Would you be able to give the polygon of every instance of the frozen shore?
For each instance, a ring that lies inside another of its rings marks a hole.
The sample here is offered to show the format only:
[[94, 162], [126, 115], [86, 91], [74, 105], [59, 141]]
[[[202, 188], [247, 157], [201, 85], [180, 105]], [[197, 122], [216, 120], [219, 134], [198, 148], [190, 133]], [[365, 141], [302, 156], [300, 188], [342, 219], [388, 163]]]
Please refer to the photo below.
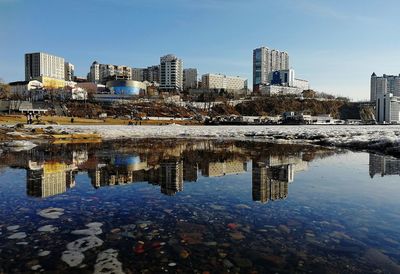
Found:
[[267, 140], [273, 142], [286, 142], [309, 143], [327, 146], [377, 150], [395, 155], [400, 155], [400, 126], [342, 126], [338, 125], [332, 126], [231, 126], [181, 126], [177, 125], [161, 126], [128, 126], [92, 125], [88, 126], [74, 125], [66, 125], [64, 126], [53, 126], [55, 130], [64, 131], [71, 133], [94, 133], [98, 134], [105, 140], [139, 138], [202, 138], [225, 139]]

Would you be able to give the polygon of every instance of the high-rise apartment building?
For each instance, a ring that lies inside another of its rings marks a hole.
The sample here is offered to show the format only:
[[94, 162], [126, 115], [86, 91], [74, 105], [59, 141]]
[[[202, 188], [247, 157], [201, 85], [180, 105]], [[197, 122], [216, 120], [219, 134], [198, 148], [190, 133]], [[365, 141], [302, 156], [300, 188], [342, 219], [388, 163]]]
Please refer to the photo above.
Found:
[[247, 88], [247, 79], [239, 77], [222, 75], [223, 74], [205, 74], [203, 75], [202, 76], [202, 88], [207, 89], [223, 89], [229, 91], [242, 90], [246, 90]]
[[184, 89], [187, 90], [191, 89], [195, 89], [198, 87], [197, 74], [197, 69], [193, 68], [188, 68], [183, 70], [183, 75]]
[[56, 56], [41, 52], [35, 53], [29, 53], [25, 54], [25, 80], [28, 81], [33, 79], [37, 79], [41, 77], [47, 77], [60, 80], [65, 80], [65, 62], [64, 58]]
[[400, 75], [398, 76], [392, 75], [388, 75], [384, 74], [383, 76], [377, 76], [374, 72], [371, 76], [371, 81], [370, 98], [371, 102], [375, 102], [379, 96], [389, 93], [393, 94], [393, 96], [400, 96]]
[[171, 54], [169, 54], [160, 58], [160, 90], [169, 91], [183, 91], [183, 61], [177, 57]]
[[400, 123], [400, 98], [399, 96], [395, 96], [394, 97], [392, 93], [388, 93], [384, 94], [378, 94], [376, 98], [376, 121], [379, 123], [383, 124]]
[[254, 87], [261, 84], [269, 84], [269, 77], [270, 73], [274, 71], [285, 70], [289, 70], [289, 57], [288, 53], [264, 47], [261, 47], [253, 50], [253, 85]]
[[63, 63], [65, 64], [65, 69], [64, 67], [65, 75], [65, 80], [68, 81], [73, 81], [74, 79], [74, 65], [68, 62]]
[[114, 65], [110, 64], [100, 64], [96, 61], [92, 63], [90, 70], [89, 76], [89, 80], [95, 83], [98, 83], [105, 84], [108, 80], [113, 79], [118, 79], [131, 80], [132, 78], [132, 68], [127, 66]]

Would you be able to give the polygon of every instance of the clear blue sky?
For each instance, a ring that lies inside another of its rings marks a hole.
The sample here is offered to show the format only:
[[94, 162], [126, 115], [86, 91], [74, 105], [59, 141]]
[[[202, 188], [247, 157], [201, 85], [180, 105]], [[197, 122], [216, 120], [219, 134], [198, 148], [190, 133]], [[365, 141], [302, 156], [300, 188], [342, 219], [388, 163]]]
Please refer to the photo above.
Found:
[[85, 77], [93, 60], [100, 62], [142, 67], [159, 63], [159, 57], [172, 52], [182, 58], [186, 67], [197, 67], [200, 74], [211, 72], [242, 76], [252, 81], [252, 50], [257, 47], [264, 46], [289, 52], [291, 65], [296, 71], [297, 77], [310, 80], [313, 89], [358, 99], [369, 98], [369, 76], [374, 70], [378, 74], [400, 74], [400, 37], [398, 33], [400, 1], [394, 0], [206, 0], [0, 0], [0, 77], [7, 81], [24, 80], [23, 56], [27, 52], [42, 51], [61, 56], [75, 65], [77, 75]]

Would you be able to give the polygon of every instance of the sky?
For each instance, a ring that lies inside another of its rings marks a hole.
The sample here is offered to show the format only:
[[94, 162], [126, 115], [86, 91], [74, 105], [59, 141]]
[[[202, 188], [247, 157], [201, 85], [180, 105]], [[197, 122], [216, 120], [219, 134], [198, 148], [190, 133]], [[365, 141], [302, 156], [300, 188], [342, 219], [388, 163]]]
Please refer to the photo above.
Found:
[[396, 0], [0, 0], [0, 77], [6, 82], [24, 80], [24, 53], [41, 51], [60, 56], [75, 65], [76, 75], [85, 77], [93, 61], [136, 67], [145, 67], [158, 64], [161, 56], [171, 53], [183, 59], [185, 68], [196, 67], [200, 75], [206, 73], [220, 73], [248, 78], [252, 86], [252, 50], [258, 47], [263, 46], [289, 52], [291, 66], [296, 71], [296, 77], [309, 80], [312, 89], [358, 100], [369, 99], [370, 75], [374, 72], [379, 74], [400, 74], [400, 37], [398, 33], [400, 1]]

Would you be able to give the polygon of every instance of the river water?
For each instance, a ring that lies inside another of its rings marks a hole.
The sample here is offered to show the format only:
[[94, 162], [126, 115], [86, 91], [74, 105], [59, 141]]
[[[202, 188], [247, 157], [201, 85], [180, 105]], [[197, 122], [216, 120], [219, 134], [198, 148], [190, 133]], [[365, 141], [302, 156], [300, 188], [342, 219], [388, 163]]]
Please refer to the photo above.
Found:
[[100, 144], [50, 145], [36, 147], [29, 151], [3, 151], [0, 157], [0, 273], [259, 273], [400, 273], [400, 159], [382, 155], [310, 146], [235, 141], [152, 139], [107, 142]]

